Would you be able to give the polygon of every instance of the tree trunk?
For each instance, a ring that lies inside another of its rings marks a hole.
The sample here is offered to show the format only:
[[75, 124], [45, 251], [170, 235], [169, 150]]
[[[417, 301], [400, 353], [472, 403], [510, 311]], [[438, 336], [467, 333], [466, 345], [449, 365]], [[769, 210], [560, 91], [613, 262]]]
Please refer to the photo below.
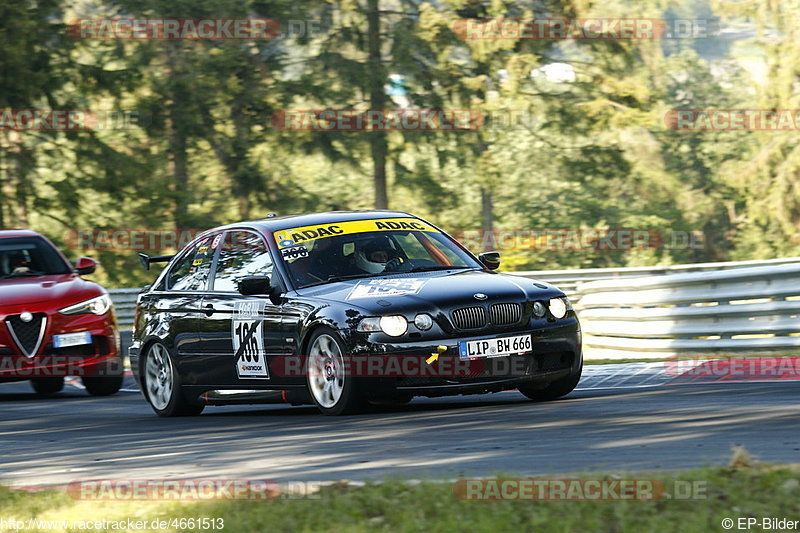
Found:
[[174, 198], [174, 216], [175, 230], [180, 231], [187, 229], [188, 208], [187, 204], [188, 184], [187, 139], [180, 125], [181, 118], [177, 107], [180, 105], [173, 101], [170, 106], [169, 137], [170, 170], [173, 178]]
[[7, 221], [6, 216], [6, 199], [9, 197], [7, 187], [9, 174], [8, 169], [9, 162], [8, 153], [8, 143], [7, 134], [4, 132], [0, 132], [0, 230], [10, 226], [10, 220]]
[[2, 151], [2, 158], [0, 172], [0, 228], [7, 227], [28, 227], [28, 205], [33, 192], [30, 179], [30, 173], [34, 167], [32, 151], [25, 147], [21, 135], [16, 131], [6, 131], [2, 136], [0, 144]]
[[483, 251], [493, 251], [496, 246], [493, 245], [496, 241], [493, 234], [494, 208], [493, 203], [493, 193], [488, 189], [482, 186], [481, 191], [481, 222]]
[[17, 144], [17, 156], [15, 168], [16, 172], [16, 201], [18, 212], [17, 218], [19, 223], [22, 227], [29, 227], [28, 207], [30, 199], [33, 197], [33, 188], [31, 183], [30, 174], [33, 167], [33, 154], [31, 150], [26, 147], [20, 138]]
[[[370, 110], [384, 110], [386, 99], [384, 89], [384, 85], [386, 78], [382, 62], [381, 49], [381, 22], [379, 8], [379, 0], [367, 0], [368, 10], [367, 14], [368, 26], [368, 67], [370, 102]], [[386, 171], [386, 162], [388, 149], [386, 133], [381, 131], [369, 132], [373, 167], [373, 178], [376, 209], [388, 209], [388, 197]]]
[[186, 113], [184, 106], [186, 96], [181, 89], [182, 84], [178, 70], [180, 61], [178, 45], [173, 42], [168, 49], [167, 53], [169, 68], [170, 100], [168, 104], [169, 119], [167, 124], [168, 130], [168, 147], [173, 190], [174, 206], [174, 224], [177, 231], [188, 229], [188, 204], [189, 200], [188, 175], [187, 138], [185, 127]]

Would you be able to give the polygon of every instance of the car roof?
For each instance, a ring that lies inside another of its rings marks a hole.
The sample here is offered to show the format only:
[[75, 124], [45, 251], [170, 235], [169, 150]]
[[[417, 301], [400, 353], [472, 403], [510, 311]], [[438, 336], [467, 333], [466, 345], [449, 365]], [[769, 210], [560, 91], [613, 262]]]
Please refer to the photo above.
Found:
[[418, 218], [408, 213], [391, 210], [354, 210], [352, 211], [334, 211], [294, 215], [276, 216], [230, 224], [225, 226], [214, 228], [214, 230], [248, 227], [257, 229], [263, 232], [273, 232], [297, 227], [330, 224], [339, 222], [363, 220], [368, 220], [378, 218]]
[[11, 229], [7, 230], [0, 230], [0, 238], [23, 237], [27, 237], [34, 236], [41, 237], [41, 234], [32, 230], [26, 229]]

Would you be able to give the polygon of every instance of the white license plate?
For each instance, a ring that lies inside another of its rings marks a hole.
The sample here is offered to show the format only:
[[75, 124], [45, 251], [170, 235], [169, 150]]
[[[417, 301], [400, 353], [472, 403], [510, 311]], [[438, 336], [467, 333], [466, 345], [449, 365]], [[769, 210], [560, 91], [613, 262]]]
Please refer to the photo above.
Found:
[[71, 333], [58, 335], [53, 335], [53, 344], [54, 348], [62, 348], [80, 345], [91, 344], [92, 342], [91, 332], [86, 331], [86, 332]]
[[473, 341], [459, 341], [459, 351], [460, 359], [468, 359], [482, 357], [497, 357], [528, 352], [532, 350], [532, 335], [525, 335]]

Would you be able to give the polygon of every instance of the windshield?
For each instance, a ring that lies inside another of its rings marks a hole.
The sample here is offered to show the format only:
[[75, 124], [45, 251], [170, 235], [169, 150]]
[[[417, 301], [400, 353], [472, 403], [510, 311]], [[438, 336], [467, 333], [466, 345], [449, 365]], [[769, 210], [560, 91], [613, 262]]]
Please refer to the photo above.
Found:
[[295, 228], [276, 232], [274, 237], [284, 261], [296, 287], [300, 288], [345, 279], [355, 279], [394, 273], [419, 272], [442, 270], [482, 268], [473, 258], [450, 239], [428, 224], [418, 219], [405, 218], [355, 221]]
[[18, 277], [60, 274], [66, 274], [72, 271], [71, 267], [67, 264], [51, 245], [41, 238], [37, 237], [15, 237], [11, 238], [0, 239], [0, 279], [8, 279]]

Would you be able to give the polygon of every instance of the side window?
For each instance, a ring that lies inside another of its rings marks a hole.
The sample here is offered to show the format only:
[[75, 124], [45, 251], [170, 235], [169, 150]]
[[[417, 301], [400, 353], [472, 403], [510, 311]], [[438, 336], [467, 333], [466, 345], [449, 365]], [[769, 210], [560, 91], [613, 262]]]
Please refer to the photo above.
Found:
[[225, 235], [219, 257], [213, 285], [213, 291], [238, 292], [238, 282], [244, 277], [256, 275], [271, 275], [273, 268], [272, 259], [265, 244], [259, 235], [244, 231], [229, 231]]
[[183, 291], [188, 291], [205, 290], [214, 253], [211, 244], [212, 236], [197, 242], [193, 245], [191, 250], [182, 257], [172, 268], [166, 278], [166, 286], [168, 290]]

